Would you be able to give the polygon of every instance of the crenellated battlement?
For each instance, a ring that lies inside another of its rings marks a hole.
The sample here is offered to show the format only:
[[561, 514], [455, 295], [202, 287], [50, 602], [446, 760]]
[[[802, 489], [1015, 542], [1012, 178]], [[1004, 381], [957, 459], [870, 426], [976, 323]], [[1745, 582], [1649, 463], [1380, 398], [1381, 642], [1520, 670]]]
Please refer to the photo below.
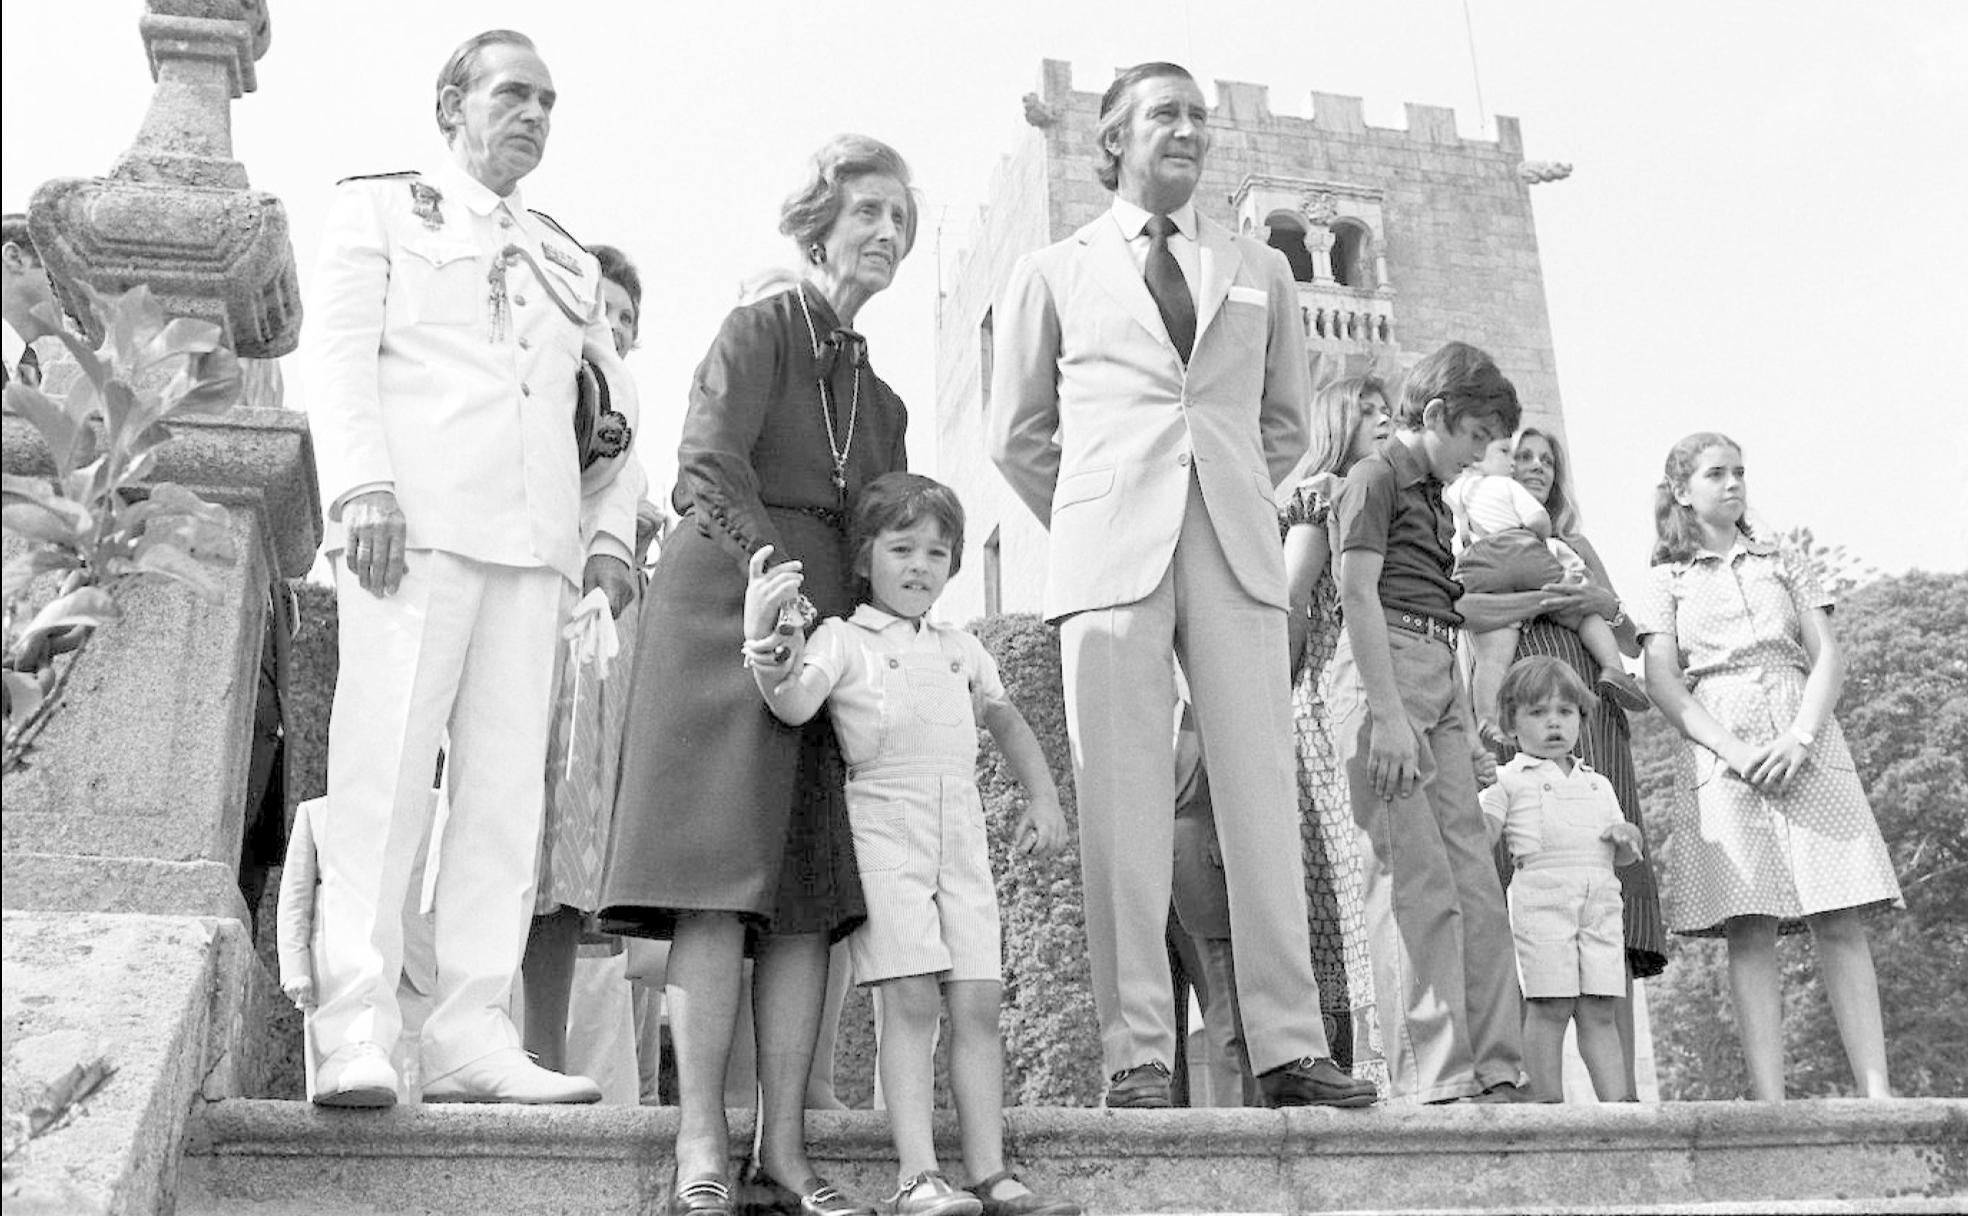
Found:
[[[1454, 108], [1406, 102], [1406, 129], [1367, 125], [1361, 97], [1312, 91], [1312, 117], [1276, 113], [1271, 109], [1269, 86], [1236, 81], [1217, 81], [1214, 121], [1242, 129], [1268, 129], [1397, 145], [1419, 145], [1431, 148], [1460, 145], [1471, 151], [1493, 150], [1501, 156], [1522, 157], [1521, 126], [1515, 117], [1497, 116], [1497, 138], [1493, 140], [1467, 139], [1459, 135]], [[1096, 116], [1104, 83], [1089, 93], [1074, 89], [1072, 63], [1049, 58], [1042, 63], [1042, 101], [1058, 116], [1077, 111]]]

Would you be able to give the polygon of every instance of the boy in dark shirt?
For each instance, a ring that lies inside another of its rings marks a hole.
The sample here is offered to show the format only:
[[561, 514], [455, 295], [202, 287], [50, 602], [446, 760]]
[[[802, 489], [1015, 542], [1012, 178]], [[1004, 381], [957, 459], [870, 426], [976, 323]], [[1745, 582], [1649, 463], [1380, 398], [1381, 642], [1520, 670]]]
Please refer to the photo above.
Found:
[[1335, 735], [1363, 845], [1364, 897], [1382, 1036], [1394, 1101], [1517, 1101], [1522, 1073], [1520, 996], [1514, 971], [1512, 936], [1477, 799], [1470, 738], [1454, 647], [1463, 619], [1450, 546], [1453, 524], [1441, 491], [1494, 440], [1514, 432], [1521, 413], [1514, 389], [1488, 355], [1455, 341], [1416, 364], [1406, 379], [1394, 436], [1350, 471], [1332, 514], [1345, 631], [1335, 659], [1333, 701]]

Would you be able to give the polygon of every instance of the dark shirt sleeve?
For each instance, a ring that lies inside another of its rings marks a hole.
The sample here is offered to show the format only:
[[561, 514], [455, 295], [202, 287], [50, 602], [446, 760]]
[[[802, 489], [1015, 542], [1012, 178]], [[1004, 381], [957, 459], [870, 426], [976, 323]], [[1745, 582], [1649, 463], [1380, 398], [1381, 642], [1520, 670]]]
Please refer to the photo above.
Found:
[[753, 307], [731, 312], [695, 373], [678, 450], [677, 507], [693, 509], [695, 524], [742, 564], [762, 545], [772, 544], [779, 559], [789, 557], [761, 502], [759, 480], [752, 457], [774, 396], [779, 393], [785, 359], [784, 334], [771, 312]]
[[1336, 537], [1335, 552], [1362, 550], [1386, 555], [1397, 490], [1393, 468], [1384, 461], [1370, 457], [1356, 466], [1344, 481], [1332, 509]]

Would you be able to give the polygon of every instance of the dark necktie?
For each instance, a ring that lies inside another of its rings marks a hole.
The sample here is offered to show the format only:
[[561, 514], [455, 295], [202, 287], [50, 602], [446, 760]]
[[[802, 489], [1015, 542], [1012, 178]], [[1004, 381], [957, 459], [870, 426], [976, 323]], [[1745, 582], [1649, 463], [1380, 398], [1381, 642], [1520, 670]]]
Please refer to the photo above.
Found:
[[1168, 245], [1168, 237], [1177, 230], [1174, 221], [1167, 215], [1155, 215], [1148, 220], [1145, 229], [1152, 239], [1145, 265], [1145, 280], [1161, 314], [1169, 336], [1176, 346], [1186, 366], [1192, 352], [1196, 328], [1195, 303], [1181, 269]]
[[39, 356], [32, 346], [27, 346], [18, 360], [16, 369], [18, 377], [23, 384], [29, 387], [38, 387], [42, 380]]

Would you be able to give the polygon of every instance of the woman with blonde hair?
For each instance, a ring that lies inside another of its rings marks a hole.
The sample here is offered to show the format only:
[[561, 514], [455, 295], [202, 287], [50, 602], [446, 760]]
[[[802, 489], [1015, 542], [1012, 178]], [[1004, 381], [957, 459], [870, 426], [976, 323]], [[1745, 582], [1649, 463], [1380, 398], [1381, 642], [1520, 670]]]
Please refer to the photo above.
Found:
[[1347, 470], [1392, 433], [1385, 384], [1369, 375], [1336, 380], [1316, 393], [1310, 412], [1310, 443], [1297, 480], [1280, 515], [1290, 602], [1288, 632], [1303, 855], [1313, 965], [1335, 1058], [1342, 1068], [1353, 1068], [1367, 1051], [1373, 1019], [1373, 986], [1359, 876], [1357, 844], [1344, 773], [1338, 761], [1323, 685], [1341, 633], [1327, 520]]

